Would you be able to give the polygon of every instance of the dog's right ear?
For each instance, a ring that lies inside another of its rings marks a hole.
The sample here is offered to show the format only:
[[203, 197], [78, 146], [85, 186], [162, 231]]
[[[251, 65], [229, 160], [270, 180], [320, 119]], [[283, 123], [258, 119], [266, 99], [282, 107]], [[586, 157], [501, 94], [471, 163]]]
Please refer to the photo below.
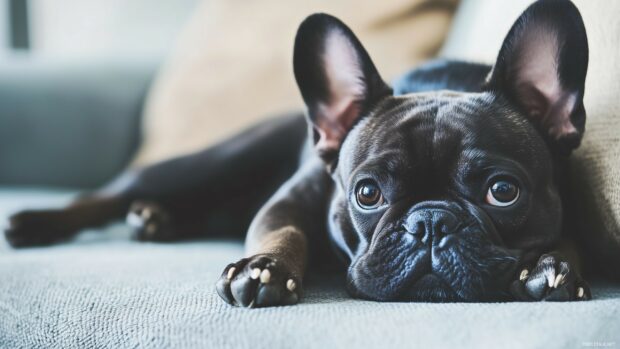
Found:
[[314, 14], [305, 19], [299, 27], [295, 41], [294, 58], [294, 70], [296, 80], [308, 110], [308, 115], [313, 131], [315, 146], [319, 154], [330, 167], [336, 159], [341, 145], [346, 135], [356, 122], [361, 117], [379, 100], [392, 94], [391, 88], [383, 81], [366, 51], [350, 29], [338, 19], [326, 14]]

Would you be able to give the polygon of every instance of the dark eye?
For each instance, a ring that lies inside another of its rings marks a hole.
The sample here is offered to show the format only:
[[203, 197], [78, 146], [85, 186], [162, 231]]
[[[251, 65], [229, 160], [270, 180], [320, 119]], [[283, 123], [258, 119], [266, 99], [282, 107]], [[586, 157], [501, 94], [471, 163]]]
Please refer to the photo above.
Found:
[[360, 207], [364, 209], [372, 209], [376, 208], [380, 206], [384, 203], [384, 199], [382, 194], [377, 184], [374, 181], [366, 180], [357, 185], [356, 192], [356, 196], [357, 202]]
[[486, 195], [485, 200], [488, 204], [495, 206], [504, 207], [511, 205], [516, 202], [519, 197], [519, 187], [511, 181], [505, 180], [500, 180], [493, 183], [489, 188]]

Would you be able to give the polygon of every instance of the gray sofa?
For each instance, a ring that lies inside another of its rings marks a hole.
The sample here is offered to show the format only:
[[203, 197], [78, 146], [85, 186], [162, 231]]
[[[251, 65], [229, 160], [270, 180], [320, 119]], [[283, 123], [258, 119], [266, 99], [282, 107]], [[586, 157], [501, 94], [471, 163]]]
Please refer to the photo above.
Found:
[[[358, 347], [362, 348], [497, 347], [514, 348], [620, 346], [620, 285], [595, 280], [592, 301], [572, 303], [507, 303], [471, 304], [380, 303], [350, 299], [344, 292], [342, 275], [311, 275], [306, 283], [306, 293], [300, 305], [265, 309], [232, 308], [220, 300], [214, 290], [214, 284], [224, 265], [242, 256], [241, 241], [202, 241], [167, 244], [140, 243], [129, 241], [129, 228], [120, 223], [109, 227], [85, 232], [73, 241], [59, 246], [13, 250], [0, 239], [0, 348], [305, 348]], [[89, 67], [48, 63], [26, 62], [0, 69], [0, 221], [17, 209], [64, 204], [79, 190], [92, 188], [105, 182], [126, 165], [139, 142], [139, 121], [141, 107], [153, 70], [149, 65], [93, 65]]]

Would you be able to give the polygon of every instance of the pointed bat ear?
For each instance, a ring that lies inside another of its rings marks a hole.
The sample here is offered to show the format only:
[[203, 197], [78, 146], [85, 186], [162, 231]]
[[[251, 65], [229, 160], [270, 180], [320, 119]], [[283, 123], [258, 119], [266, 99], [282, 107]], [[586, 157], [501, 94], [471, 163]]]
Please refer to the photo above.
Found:
[[504, 41], [486, 88], [492, 90], [505, 97], [519, 108], [550, 142], [552, 146], [562, 151], [569, 152], [578, 147], [584, 133], [586, 116], [583, 103], [584, 87], [588, 63], [588, 44], [584, 25], [580, 14], [576, 7], [568, 0], [539, 0], [525, 10], [512, 27]]
[[392, 94], [391, 88], [383, 81], [366, 51], [350, 29], [338, 19], [326, 14], [315, 14], [308, 17], [299, 27], [295, 41], [294, 58], [294, 67], [295, 77], [308, 111], [308, 118], [314, 133], [315, 148], [326, 163], [331, 164], [337, 156], [344, 137], [357, 121], [379, 100]]

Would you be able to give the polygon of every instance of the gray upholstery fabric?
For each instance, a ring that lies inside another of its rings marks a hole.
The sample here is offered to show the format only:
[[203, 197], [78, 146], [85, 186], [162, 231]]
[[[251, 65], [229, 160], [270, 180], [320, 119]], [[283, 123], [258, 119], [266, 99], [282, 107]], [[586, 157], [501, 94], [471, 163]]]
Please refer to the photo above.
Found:
[[[245, 309], [229, 307], [218, 298], [213, 286], [225, 264], [243, 256], [240, 242], [210, 241], [169, 244], [136, 243], [128, 241], [128, 229], [121, 224], [101, 231], [86, 232], [75, 241], [64, 245], [14, 251], [0, 243], [0, 348], [331, 348], [340, 347], [363, 348], [431, 348], [438, 347], [461, 348], [558, 348], [587, 347], [601, 344], [612, 347], [620, 346], [620, 285], [597, 283], [593, 291], [595, 299], [588, 302], [562, 303], [506, 303], [476, 304], [380, 303], [349, 299], [343, 287], [343, 278], [337, 275], [324, 277], [313, 275], [306, 283], [306, 293], [301, 305], [264, 309]], [[71, 193], [14, 190], [0, 191], [0, 218], [21, 207], [61, 204]]]
[[108, 180], [126, 166], [139, 142], [140, 116], [144, 99], [155, 65], [151, 63], [91, 63], [42, 61], [23, 58], [3, 61], [0, 67], [0, 184], [50, 185], [72, 187], [95, 187]]

